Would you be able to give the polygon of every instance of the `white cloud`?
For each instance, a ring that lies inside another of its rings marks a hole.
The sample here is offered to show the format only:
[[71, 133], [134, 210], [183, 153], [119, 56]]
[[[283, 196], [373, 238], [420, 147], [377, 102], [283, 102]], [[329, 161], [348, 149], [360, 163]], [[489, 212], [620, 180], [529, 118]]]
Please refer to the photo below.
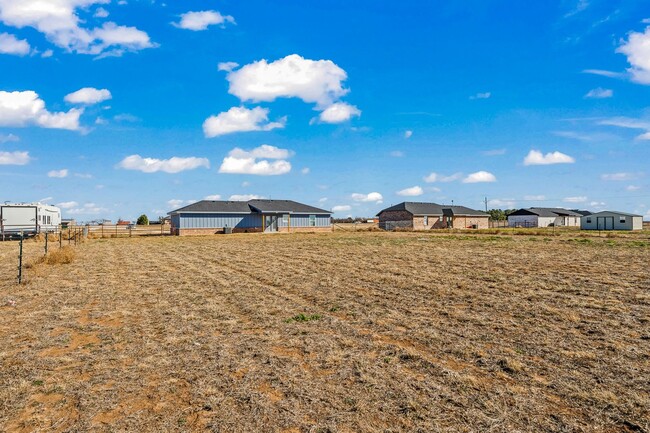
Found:
[[215, 195], [209, 195], [204, 197], [204, 200], [210, 200], [214, 201], [221, 200], [221, 195], [217, 194], [213, 194]]
[[404, 152], [397, 150], [395, 151], [391, 151], [389, 155], [392, 157], [403, 157], [405, 155]]
[[524, 200], [529, 201], [543, 201], [547, 198], [543, 195], [525, 195], [524, 198]]
[[31, 27], [44, 34], [50, 42], [70, 52], [98, 55], [102, 53], [119, 56], [126, 51], [135, 51], [156, 46], [150, 40], [146, 33], [134, 27], [120, 26], [112, 22], [104, 23], [102, 27], [94, 28], [85, 28], [80, 25], [84, 23], [77, 14], [77, 9], [86, 9], [92, 5], [109, 3], [111, 0], [57, 0], [53, 1], [33, 0], [0, 0], [0, 19], [5, 25], [18, 28]]
[[635, 32], [630, 33], [627, 41], [615, 51], [626, 55], [631, 67], [626, 70], [630, 73], [632, 81], [642, 84], [650, 85], [650, 27], [647, 27], [643, 33]]
[[249, 151], [234, 147], [224, 159], [219, 170], [220, 173], [237, 174], [266, 175], [281, 175], [290, 172], [291, 168], [290, 162], [286, 160], [292, 156], [293, 152], [289, 150], [279, 148], [265, 144]]
[[425, 182], [429, 183], [444, 182], [442, 183], [452, 182], [458, 180], [462, 178], [462, 173], [458, 172], [448, 176], [440, 174], [433, 172], [423, 178]]
[[575, 196], [573, 197], [567, 197], [563, 199], [564, 202], [571, 203], [582, 203], [587, 202], [588, 198], [585, 196]]
[[47, 50], [45, 50], [41, 55], [42, 58], [49, 58], [53, 56], [53, 50], [49, 49]]
[[607, 173], [601, 175], [601, 179], [605, 181], [630, 181], [636, 179], [640, 177], [642, 173], [620, 172], [616, 173]]
[[25, 165], [29, 163], [31, 159], [27, 151], [20, 151], [8, 152], [0, 151], [0, 165]]
[[31, 47], [27, 40], [21, 40], [17, 39], [14, 35], [6, 33], [0, 33], [0, 54], [8, 54], [13, 55], [24, 56], [30, 53]]
[[74, 176], [78, 178], [85, 179], [92, 179], [93, 177], [93, 175], [85, 173], [75, 173]]
[[329, 60], [314, 60], [306, 59], [297, 54], [293, 54], [269, 63], [265, 59], [245, 65], [239, 69], [228, 72], [227, 79], [230, 83], [229, 92], [243, 101], [262, 101], [271, 102], [278, 98], [299, 98], [307, 103], [316, 103], [318, 107], [325, 108], [346, 94], [348, 90], [343, 87], [343, 83], [347, 78], [347, 73], [333, 62]]
[[47, 172], [47, 176], [51, 178], [65, 178], [67, 177], [69, 173], [68, 169], [62, 169], [60, 170], [54, 170]]
[[199, 31], [206, 30], [211, 25], [224, 25], [227, 23], [235, 24], [235, 21], [233, 17], [229, 15], [223, 15], [217, 11], [212, 10], [204, 11], [189, 12], [182, 14], [180, 22], [171, 24], [179, 28], [195, 31]]
[[222, 62], [218, 63], [218, 70], [221, 71], [225, 71], [229, 72], [238, 67], [239, 65], [238, 63], [234, 62]]
[[494, 199], [488, 200], [488, 206], [492, 208], [511, 209], [515, 207], [517, 202], [515, 199], [506, 198], [504, 199]]
[[56, 206], [62, 209], [70, 209], [75, 208], [79, 206], [79, 203], [75, 201], [67, 201], [69, 202], [65, 202], [57, 203]]
[[413, 131], [411, 130], [407, 130], [406, 132], [405, 130], [404, 137], [405, 139], [409, 139], [413, 134]]
[[170, 199], [172, 200], [168, 200], [166, 204], [168, 209], [177, 209], [184, 206], [192, 204], [196, 202], [195, 200]]
[[82, 206], [68, 209], [65, 213], [72, 215], [97, 215], [108, 212], [108, 209], [102, 207], [93, 203], [87, 203]]
[[474, 95], [470, 96], [471, 101], [472, 100], [479, 99], [489, 99], [491, 96], [491, 92], [484, 92], [482, 93], [478, 93]]
[[327, 197], [323, 197], [318, 200], [319, 204], [322, 204], [328, 201], [328, 198]]
[[641, 189], [641, 187], [640, 186], [632, 185], [628, 185], [626, 188], [627, 191], [636, 191]]
[[252, 194], [234, 194], [229, 197], [230, 202], [231, 201], [246, 201], [258, 199], [265, 199], [266, 197], [258, 195]]
[[574, 163], [575, 159], [570, 156], [557, 151], [548, 153], [544, 155], [542, 152], [535, 150], [531, 150], [528, 154], [524, 159], [523, 163], [527, 166], [532, 165], [546, 165], [568, 163]]
[[376, 192], [372, 192], [367, 194], [357, 193], [353, 193], [351, 196], [352, 200], [359, 202], [373, 202], [379, 204], [383, 202], [383, 197], [380, 193]]
[[461, 181], [464, 183], [488, 183], [497, 181], [496, 177], [492, 173], [485, 171], [478, 171], [470, 174]]
[[96, 18], [105, 18], [109, 16], [109, 12], [105, 9], [101, 7], [98, 7], [93, 16]]
[[584, 97], [586, 98], [593, 99], [600, 99], [609, 98], [613, 97], [613, 91], [610, 89], [606, 89], [599, 87], [589, 91]]
[[398, 195], [401, 196], [419, 196], [423, 194], [424, 193], [423, 189], [419, 186], [414, 186], [412, 187], [406, 188], [395, 193]]
[[23, 126], [35, 125], [45, 128], [75, 130], [80, 130], [79, 117], [83, 113], [84, 109], [72, 109], [67, 112], [61, 112], [51, 113], [45, 107], [45, 102], [33, 91], [18, 91], [10, 92], [0, 91], [0, 126], [25, 127]]
[[351, 206], [347, 205], [337, 205], [332, 208], [332, 211], [336, 213], [337, 212], [344, 212], [349, 211], [351, 210]]
[[602, 207], [606, 205], [606, 203], [604, 202], [593, 201], [589, 203], [590, 206], [595, 207]]
[[625, 75], [623, 73], [604, 70], [594, 69], [588, 69], [581, 71], [584, 73], [596, 75], [603, 76], [611, 78], [621, 78]]
[[310, 173], [310, 169], [309, 167], [305, 167], [301, 169], [301, 173], [304, 175], [306, 175]]
[[83, 104], [90, 105], [99, 103], [112, 98], [110, 91], [106, 89], [98, 89], [90, 87], [86, 87], [65, 96], [64, 99], [66, 102], [74, 104]]
[[642, 119], [637, 119], [625, 117], [616, 117], [602, 120], [597, 123], [600, 125], [604, 125], [630, 129], [639, 129], [646, 131], [635, 138], [638, 140], [650, 140], [650, 121]]
[[11, 133], [7, 135], [0, 135], [0, 143], [13, 142], [17, 142], [20, 140], [19, 137]]
[[160, 171], [168, 173], [176, 173], [188, 170], [192, 170], [201, 167], [209, 168], [210, 166], [208, 158], [186, 157], [173, 157], [165, 160], [150, 158], [143, 158], [139, 155], [132, 155], [125, 158], [119, 163], [117, 167], [129, 170], [137, 170], [146, 173], [152, 173]]
[[286, 118], [282, 118], [275, 122], [269, 122], [268, 117], [269, 109], [258, 107], [252, 109], [248, 109], [244, 107], [233, 107], [226, 112], [223, 112], [215, 116], [211, 116], [204, 122], [203, 127], [205, 136], [211, 138], [218, 136], [237, 132], [260, 131], [269, 131], [278, 128], [284, 128], [286, 122]]
[[358, 117], [361, 115], [361, 111], [355, 106], [348, 104], [344, 102], [339, 102], [331, 105], [324, 110], [320, 113], [319, 118], [321, 122], [330, 123], [341, 123], [351, 119], [353, 117]]

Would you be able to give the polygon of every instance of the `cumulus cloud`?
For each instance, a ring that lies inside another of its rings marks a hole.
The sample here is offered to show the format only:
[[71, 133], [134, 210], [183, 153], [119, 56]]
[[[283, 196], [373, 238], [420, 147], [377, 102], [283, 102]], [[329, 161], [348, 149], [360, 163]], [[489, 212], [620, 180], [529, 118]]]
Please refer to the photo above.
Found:
[[67, 177], [69, 173], [68, 169], [62, 169], [60, 170], [54, 170], [47, 172], [47, 176], [51, 178], [65, 178]]
[[83, 109], [72, 109], [67, 112], [61, 112], [51, 113], [45, 107], [45, 102], [33, 91], [18, 91], [10, 92], [0, 91], [0, 126], [23, 127], [33, 125], [45, 128], [75, 130], [80, 130], [79, 119], [80, 115], [83, 113]]
[[342, 86], [347, 77], [346, 72], [330, 60], [314, 60], [306, 59], [297, 54], [293, 54], [269, 63], [266, 59], [251, 63], [229, 73], [226, 77], [230, 84], [229, 92], [243, 101], [262, 101], [271, 102], [278, 98], [289, 98], [296, 97], [307, 103], [315, 103], [321, 107], [327, 107], [350, 91]]
[[358, 117], [361, 115], [361, 111], [355, 106], [343, 102], [339, 102], [331, 105], [321, 112], [319, 116], [320, 121], [326, 123], [341, 123], [351, 119], [353, 117]]
[[332, 208], [333, 213], [334, 212], [344, 212], [352, 210], [350, 205], [337, 205]]
[[18, 151], [10, 152], [0, 151], [0, 165], [25, 165], [29, 163], [31, 159], [27, 151]]
[[383, 195], [377, 192], [372, 192], [367, 194], [357, 193], [353, 193], [351, 196], [352, 200], [359, 202], [372, 202], [380, 205], [383, 201]]
[[8, 54], [13, 55], [24, 56], [30, 53], [31, 47], [27, 40], [21, 40], [17, 39], [14, 35], [6, 33], [0, 33], [0, 54]]
[[72, 215], [98, 215], [107, 212], [109, 210], [94, 203], [85, 203], [83, 206], [70, 208], [66, 210], [66, 213]]
[[423, 194], [424, 193], [423, 189], [419, 186], [414, 186], [412, 187], [406, 188], [395, 193], [398, 195], [401, 196], [419, 196]]
[[152, 173], [160, 171], [167, 173], [176, 173], [188, 170], [192, 170], [200, 167], [209, 168], [210, 164], [208, 158], [186, 157], [174, 157], [167, 159], [144, 158], [136, 154], [124, 158], [117, 166], [118, 168], [141, 171], [145, 173]]
[[433, 172], [423, 178], [425, 182], [429, 183], [444, 182], [442, 183], [452, 182], [458, 180], [462, 178], [462, 173], [455, 173], [451, 175], [443, 175]]
[[609, 98], [613, 97], [613, 90], [609, 89], [606, 89], [599, 87], [589, 91], [584, 97], [590, 99], [602, 99]]
[[91, 105], [99, 103], [108, 100], [112, 98], [110, 91], [106, 89], [98, 89], [90, 87], [86, 87], [65, 96], [64, 99], [66, 102], [74, 104], [80, 104]]
[[616, 51], [627, 56], [628, 63], [632, 66], [627, 69], [633, 81], [641, 84], [650, 85], [650, 26], [645, 29], [643, 33], [635, 32], [630, 33], [627, 41], [622, 44]]
[[568, 203], [582, 203], [587, 202], [588, 198], [585, 196], [574, 196], [572, 197], [566, 197], [562, 200], [565, 202]]
[[222, 15], [219, 11], [210, 10], [206, 11], [188, 12], [180, 15], [181, 19], [178, 23], [171, 23], [178, 28], [196, 31], [202, 31], [207, 29], [211, 25], [224, 25], [227, 23], [235, 24], [235, 21], [233, 17], [229, 15]]
[[80, 25], [85, 23], [78, 17], [77, 10], [81, 8], [85, 9], [93, 5], [107, 3], [111, 0], [56, 0], [55, 2], [38, 0], [0, 0], [0, 21], [6, 25], [18, 28], [31, 27], [44, 34], [49, 41], [69, 52], [95, 55], [104, 54], [119, 56], [126, 51], [136, 51], [155, 46], [146, 33], [134, 27], [120, 26], [113, 22], [106, 22], [101, 27], [93, 28], [85, 28]]
[[105, 18], [109, 16], [109, 12], [105, 9], [101, 7], [98, 7], [93, 15], [96, 18]]
[[234, 147], [224, 159], [219, 170], [220, 173], [237, 174], [264, 175], [280, 175], [285, 174], [291, 171], [291, 164], [287, 159], [294, 155], [292, 151], [265, 144], [249, 151]]
[[167, 201], [167, 205], [168, 209], [177, 209], [181, 207], [195, 203], [195, 200], [189, 200], [175, 199], [171, 199]]
[[464, 183], [485, 183], [496, 182], [497, 180], [494, 174], [486, 171], [478, 171], [470, 174], [461, 181]]
[[562, 153], [558, 151], [548, 153], [544, 155], [542, 152], [535, 150], [531, 150], [528, 154], [524, 159], [523, 163], [527, 166], [534, 165], [550, 165], [555, 164], [574, 163], [575, 159], [568, 155]]
[[265, 199], [266, 197], [258, 195], [252, 194], [234, 194], [229, 197], [230, 202], [231, 201], [246, 201], [258, 199]]
[[269, 109], [258, 107], [252, 109], [248, 109], [244, 107], [233, 107], [226, 112], [223, 112], [215, 116], [211, 116], [204, 122], [203, 127], [204, 133], [206, 137], [211, 138], [222, 135], [238, 132], [261, 131], [269, 131], [278, 128], [284, 128], [286, 122], [286, 118], [282, 118], [274, 122], [269, 122], [268, 117]]
[[204, 200], [210, 200], [214, 201], [221, 200], [221, 195], [217, 194], [213, 194], [215, 195], [209, 195], [204, 197]]
[[488, 201], [488, 205], [493, 208], [510, 209], [514, 208], [515, 207], [517, 202], [515, 199], [509, 198], [504, 198], [502, 199], [492, 199]]
[[529, 201], [542, 201], [546, 200], [546, 197], [543, 195], [525, 195], [524, 198], [524, 200]]

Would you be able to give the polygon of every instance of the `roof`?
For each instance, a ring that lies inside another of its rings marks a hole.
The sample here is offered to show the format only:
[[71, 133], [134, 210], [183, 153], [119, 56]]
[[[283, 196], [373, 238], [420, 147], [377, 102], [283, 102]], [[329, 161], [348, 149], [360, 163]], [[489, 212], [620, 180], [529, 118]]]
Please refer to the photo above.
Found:
[[203, 200], [169, 212], [169, 214], [184, 213], [224, 213], [249, 214], [254, 212], [267, 213], [300, 213], [323, 214], [331, 214], [332, 212], [289, 200], [261, 200], [239, 201], [225, 201]]
[[562, 208], [546, 208], [532, 207], [525, 209], [520, 209], [514, 212], [509, 214], [514, 216], [521, 215], [536, 215], [540, 217], [547, 217], [568, 216], [579, 217], [584, 216], [574, 211]]
[[441, 205], [436, 203], [416, 202], [403, 202], [382, 210], [379, 214], [389, 211], [406, 211], [415, 216], [428, 215], [436, 215], [461, 216], [465, 215], [470, 216], [489, 216], [488, 214], [462, 206], [453, 206]]
[[644, 217], [641, 215], [635, 214], [617, 211], [599, 211], [601, 212], [594, 213], [588, 216], [597, 216], [607, 214], [614, 214], [623, 216], [636, 217]]
[[268, 200], [257, 199], [248, 201], [248, 205], [254, 209], [264, 213], [271, 213], [275, 212], [280, 213], [301, 213], [322, 214], [324, 213], [331, 214], [332, 212], [290, 200]]
[[592, 212], [587, 210], [573, 209], [571, 210], [583, 216], [588, 216], [592, 214]]

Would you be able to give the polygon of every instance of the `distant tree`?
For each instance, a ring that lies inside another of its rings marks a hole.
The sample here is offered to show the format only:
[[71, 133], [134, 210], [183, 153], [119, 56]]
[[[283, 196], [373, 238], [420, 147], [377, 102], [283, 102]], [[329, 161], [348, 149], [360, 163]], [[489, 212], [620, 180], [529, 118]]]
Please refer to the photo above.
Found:
[[492, 209], [488, 211], [489, 216], [490, 214], [490, 219], [494, 221], [502, 221], [507, 219], [507, 216], [505, 212], [501, 209]]
[[137, 225], [149, 225], [149, 221], [148, 217], [144, 214], [140, 215], [137, 220]]

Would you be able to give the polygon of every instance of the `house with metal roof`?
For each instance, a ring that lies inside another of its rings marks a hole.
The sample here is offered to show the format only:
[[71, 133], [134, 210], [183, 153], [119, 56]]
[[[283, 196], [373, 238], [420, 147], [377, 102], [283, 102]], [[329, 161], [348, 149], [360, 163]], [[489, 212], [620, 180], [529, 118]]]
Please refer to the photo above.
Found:
[[382, 210], [378, 213], [380, 229], [393, 230], [399, 228], [407, 228], [415, 230], [441, 229], [445, 228], [478, 229], [489, 228], [489, 214], [462, 206], [451, 206], [434, 203], [414, 202], [403, 202]]
[[581, 217], [581, 230], [643, 230], [643, 216], [641, 215], [615, 211], [603, 211]]
[[267, 200], [258, 199], [246, 201], [221, 201], [203, 200], [175, 210], [168, 213], [171, 219], [171, 234], [176, 235], [199, 235], [234, 232], [267, 232], [332, 231], [331, 216], [332, 212], [289, 200]]
[[532, 208], [520, 209], [508, 215], [508, 227], [579, 227], [582, 215], [575, 211], [562, 208], [552, 208], [530, 207]]

